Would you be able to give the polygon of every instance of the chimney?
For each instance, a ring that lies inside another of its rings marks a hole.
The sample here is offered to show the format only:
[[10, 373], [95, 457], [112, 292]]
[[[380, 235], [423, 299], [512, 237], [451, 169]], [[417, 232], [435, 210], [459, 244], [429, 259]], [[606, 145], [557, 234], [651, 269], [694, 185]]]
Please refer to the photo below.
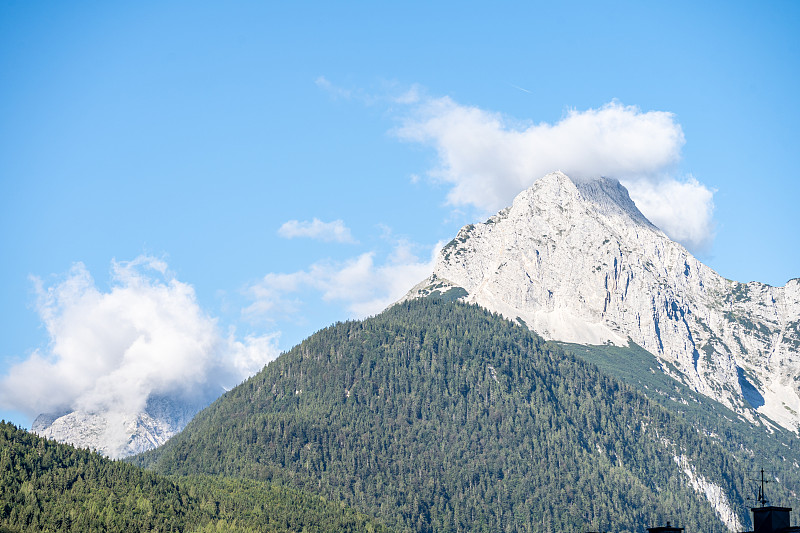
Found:
[[668, 520], [666, 526], [656, 527], [647, 529], [648, 533], [680, 533], [684, 531], [684, 528], [679, 528], [671, 525]]

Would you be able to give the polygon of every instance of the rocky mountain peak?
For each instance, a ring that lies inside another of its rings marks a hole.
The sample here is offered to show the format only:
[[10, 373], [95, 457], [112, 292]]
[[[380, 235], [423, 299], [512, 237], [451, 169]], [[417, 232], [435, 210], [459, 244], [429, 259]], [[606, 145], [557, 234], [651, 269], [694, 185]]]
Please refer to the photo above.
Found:
[[584, 201], [595, 206], [598, 212], [605, 216], [616, 216], [630, 219], [634, 224], [646, 227], [655, 231], [659, 231], [641, 212], [630, 197], [626, 188], [621, 185], [618, 180], [602, 177], [592, 180], [578, 181], [575, 186], [580, 192]]
[[617, 218], [632, 224], [642, 226], [660, 232], [639, 210], [629, 195], [627, 189], [614, 179], [603, 177], [573, 181], [561, 171], [551, 173], [538, 180], [529, 188], [518, 195], [513, 202], [511, 209], [517, 211], [532, 211], [525, 206], [531, 207], [538, 214], [556, 209], [561, 213], [577, 209], [576, 215], [587, 216], [595, 215], [610, 218]]
[[89, 412], [80, 410], [41, 414], [34, 420], [31, 430], [41, 436], [71, 444], [77, 447], [93, 449], [113, 459], [130, 456], [157, 447], [182, 430], [195, 414], [201, 410], [208, 402], [197, 400], [189, 401], [184, 398], [178, 398], [163, 396], [154, 396], [149, 398], [143, 411], [125, 413], [108, 411], [98, 412]]
[[439, 253], [432, 276], [414, 287], [405, 298], [441, 294], [454, 295], [523, 323], [547, 339], [587, 344], [638, 344], [658, 357], [666, 373], [753, 420], [762, 415], [794, 431], [800, 426], [800, 298], [800, 284], [792, 281], [780, 289], [756, 282], [745, 284], [725, 279], [692, 256], [683, 246], [672, 241], [642, 215], [620, 182], [607, 178], [573, 181], [560, 171], [546, 175], [516, 197], [512, 205], [483, 223], [465, 226]]

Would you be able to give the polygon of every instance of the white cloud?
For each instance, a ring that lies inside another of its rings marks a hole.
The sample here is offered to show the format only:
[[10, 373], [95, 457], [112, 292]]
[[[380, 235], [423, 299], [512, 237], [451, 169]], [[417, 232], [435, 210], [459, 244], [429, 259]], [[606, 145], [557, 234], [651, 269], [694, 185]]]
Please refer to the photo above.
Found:
[[713, 219], [713, 192], [690, 176], [685, 182], [672, 179], [660, 181], [637, 180], [623, 182], [637, 206], [653, 223], [675, 240], [682, 243], [691, 250], [702, 251], [708, 250], [715, 235], [715, 225]]
[[[524, 123], [475, 107], [459, 105], [449, 98], [418, 98], [408, 108], [408, 112], [395, 132], [400, 139], [430, 145], [436, 150], [439, 164], [428, 173], [432, 178], [451, 185], [447, 198], [451, 206], [473, 206], [483, 213], [494, 212], [510, 204], [514, 197], [537, 179], [554, 170], [561, 170], [576, 181], [605, 175], [625, 182], [639, 208], [671, 237], [691, 247], [707, 245], [713, 237], [711, 217], [713, 210], [713, 192], [694, 179], [680, 180], [673, 177], [685, 139], [673, 113], [658, 111], [643, 112], [637, 108], [612, 102], [600, 108], [583, 111], [572, 110], [558, 123]], [[682, 204], [678, 209], [671, 203], [679, 198]], [[688, 205], [696, 211], [687, 216]]]
[[291, 220], [286, 222], [279, 228], [278, 233], [280, 236], [288, 239], [297, 238], [310, 238], [328, 242], [352, 243], [356, 242], [352, 236], [350, 229], [346, 226], [342, 220], [335, 220], [331, 222], [324, 222], [316, 218], [311, 221], [305, 221]]
[[252, 317], [269, 317], [279, 314], [292, 314], [299, 310], [301, 301], [291, 295], [309, 288], [319, 293], [323, 301], [343, 303], [353, 318], [363, 318], [380, 312], [405, 294], [412, 286], [431, 274], [436, 251], [442, 246], [438, 243], [428, 257], [421, 259], [413, 251], [414, 246], [405, 241], [399, 241], [384, 262], [376, 262], [376, 252], [366, 252], [345, 261], [321, 261], [313, 264], [307, 269], [292, 273], [270, 273], [257, 283], [247, 289], [254, 303], [245, 310], [245, 315]]
[[247, 287], [246, 294], [254, 302], [243, 310], [243, 315], [251, 320], [257, 319], [273, 323], [275, 317], [282, 317], [296, 315], [300, 310], [303, 303], [301, 299], [293, 296], [289, 296], [308, 286], [313, 285], [311, 277], [305, 270], [293, 273], [268, 273], [257, 283]]
[[315, 80], [315, 84], [320, 88], [332, 95], [339, 98], [348, 99], [352, 97], [352, 91], [333, 85], [325, 76], [320, 76]]
[[0, 404], [34, 416], [39, 413], [64, 409], [78, 409], [90, 412], [105, 411], [114, 414], [136, 412], [142, 409], [151, 395], [165, 395], [212, 399], [225, 387], [233, 386], [278, 355], [276, 335], [235, 340], [233, 331], [226, 338], [220, 334], [216, 320], [203, 312], [198, 304], [193, 287], [170, 276], [165, 263], [150, 257], [139, 257], [133, 261], [112, 263], [112, 288], [107, 292], [99, 291], [87, 269], [81, 264], [75, 265], [64, 281], [46, 288], [36, 279], [39, 296], [38, 310], [50, 337], [50, 345], [44, 350], [35, 351], [28, 359], [14, 366], [0, 382]]

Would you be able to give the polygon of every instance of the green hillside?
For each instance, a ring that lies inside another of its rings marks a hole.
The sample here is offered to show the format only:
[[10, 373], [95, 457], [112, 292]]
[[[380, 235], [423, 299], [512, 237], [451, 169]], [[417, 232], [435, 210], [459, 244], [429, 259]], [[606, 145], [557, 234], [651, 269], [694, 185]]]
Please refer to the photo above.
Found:
[[719, 532], [727, 530], [705, 499], [692, 488], [674, 457], [685, 456], [699, 475], [723, 488], [743, 523], [750, 523], [743, 505], [747, 490], [747, 462], [688, 421], [578, 358], [522, 328], [473, 306], [429, 300], [414, 300], [364, 321], [340, 323], [318, 332], [200, 413], [185, 430], [161, 448], [134, 459], [163, 474], [206, 474], [280, 481], [344, 502], [391, 525], [419, 531], [636, 531], [671, 520], [692, 531]]
[[754, 498], [757, 492], [757, 472], [764, 467], [772, 481], [768, 488], [768, 495], [774, 505], [795, 506], [800, 496], [800, 443], [796, 434], [776, 424], [763, 420], [749, 421], [718, 402], [693, 391], [688, 387], [668, 376], [659, 366], [665, 365], [668, 372], [678, 375], [677, 370], [670, 368], [670, 363], [657, 360], [654, 355], [632, 342], [628, 347], [578, 345], [565, 343], [559, 343], [566, 351], [597, 366], [600, 370], [634, 387], [651, 400], [692, 424], [737, 457], [739, 467], [749, 480], [746, 496]]
[[300, 490], [269, 483], [197, 476], [190, 478], [170, 479], [125, 463], [109, 460], [95, 453], [44, 439], [4, 422], [0, 426], [0, 532], [98, 531], [111, 532], [155, 531], [236, 532], [293, 532], [297, 531], [334, 532], [387, 531], [384, 527], [356, 512]]

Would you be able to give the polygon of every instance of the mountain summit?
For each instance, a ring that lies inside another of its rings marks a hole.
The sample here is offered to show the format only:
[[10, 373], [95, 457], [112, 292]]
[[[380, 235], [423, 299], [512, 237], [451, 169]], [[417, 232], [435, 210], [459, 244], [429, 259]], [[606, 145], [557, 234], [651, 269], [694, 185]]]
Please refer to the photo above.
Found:
[[657, 356], [664, 372], [702, 394], [715, 399], [753, 421], [762, 415], [795, 432], [800, 426], [800, 279], [791, 280], [782, 288], [756, 282], [742, 283], [726, 279], [698, 260], [647, 220], [618, 181], [606, 178], [575, 182], [559, 171], [543, 177], [516, 197], [512, 205], [481, 224], [467, 225], [439, 252], [432, 275], [413, 288], [404, 298], [446, 295], [475, 303], [524, 324], [547, 339], [574, 343], [627, 345], [632, 341]]
[[180, 397], [154, 396], [149, 398], [144, 409], [138, 412], [119, 413], [110, 410], [93, 412], [78, 410], [55, 413], [45, 413], [38, 416], [32, 424], [32, 431], [40, 436], [71, 444], [77, 447], [93, 449], [113, 459], [127, 457], [157, 447], [182, 430], [186, 425], [208, 402], [201, 399], [188, 400]]

